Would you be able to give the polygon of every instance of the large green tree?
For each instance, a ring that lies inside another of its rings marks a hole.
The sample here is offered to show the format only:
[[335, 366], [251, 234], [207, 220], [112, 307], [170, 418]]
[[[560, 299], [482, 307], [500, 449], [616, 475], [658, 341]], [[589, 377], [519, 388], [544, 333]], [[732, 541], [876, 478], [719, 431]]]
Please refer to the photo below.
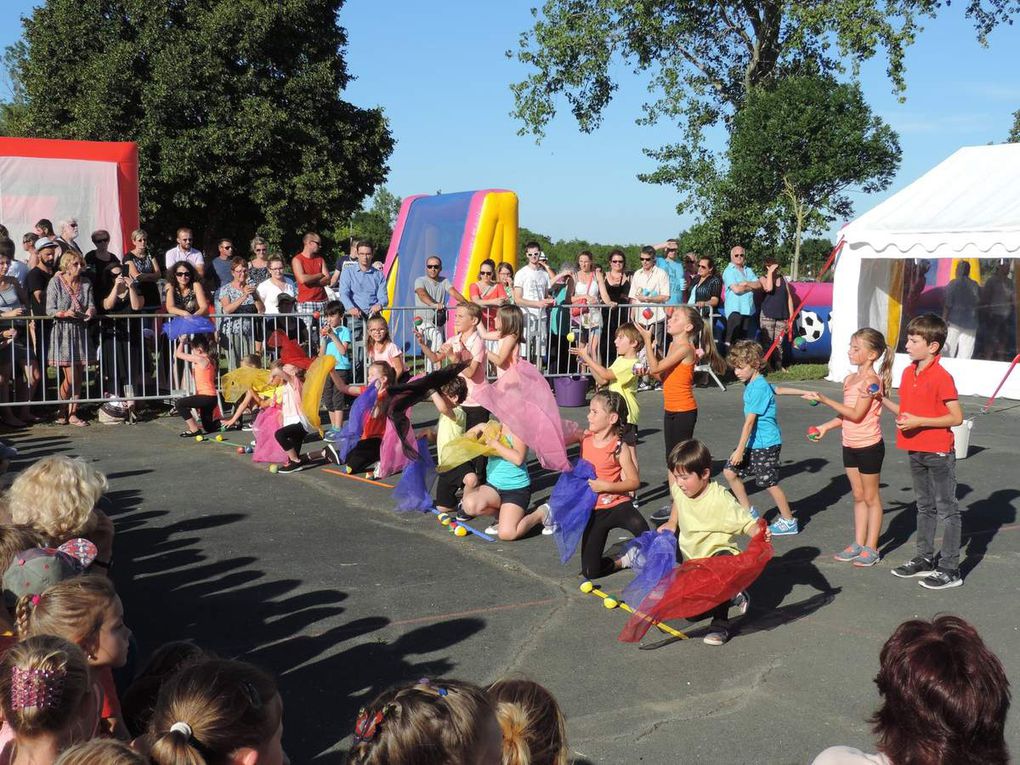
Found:
[[367, 240], [372, 242], [380, 259], [385, 256], [401, 206], [402, 200], [393, 194], [385, 187], [380, 187], [365, 208], [354, 215], [351, 221], [350, 232], [350, 240]]
[[141, 219], [156, 235], [169, 238], [177, 225], [192, 225], [202, 242], [218, 235], [247, 236], [257, 231], [278, 244], [290, 246], [304, 229], [318, 229], [328, 236], [340, 237], [349, 218], [385, 178], [393, 141], [381, 109], [361, 109], [340, 98], [350, 78], [344, 59], [347, 32], [338, 24], [342, 0], [48, 0], [23, 20], [24, 38], [7, 51], [15, 101], [5, 112], [3, 123], [15, 135], [55, 138], [138, 141], [140, 157]]
[[[704, 191], [720, 180], [720, 158], [706, 149], [702, 139], [706, 129], [725, 123], [740, 109], [752, 88], [767, 85], [789, 75], [807, 70], [834, 75], [881, 54], [887, 60], [887, 73], [896, 92], [905, 90], [904, 54], [920, 30], [922, 22], [950, 3], [946, 0], [746, 0], [737, 2], [678, 0], [546, 0], [540, 11], [536, 8], [534, 28], [522, 34], [515, 56], [532, 71], [513, 87], [516, 116], [522, 124], [521, 133], [541, 136], [564, 100], [583, 132], [596, 129], [624, 74], [637, 73], [647, 81], [650, 97], [638, 120], [644, 124], [665, 120], [679, 125], [678, 142], [644, 151], [659, 164], [654, 172], [640, 176], [643, 180], [677, 186], [684, 198], [678, 210], [710, 211], [715, 194]], [[999, 23], [1010, 22], [1020, 10], [1020, 0], [968, 0], [965, 7], [982, 40]]]
[[837, 217], [848, 218], [854, 208], [846, 192], [852, 187], [868, 193], [887, 189], [898, 167], [901, 153], [896, 132], [871, 112], [858, 85], [838, 82], [829, 77], [797, 75], [780, 80], [770, 86], [752, 88], [739, 112], [734, 117], [729, 146], [729, 182], [751, 200], [757, 200], [764, 209], [764, 218], [780, 221], [782, 238], [793, 244], [791, 276], [798, 278], [801, 237], [806, 230], [820, 232]]

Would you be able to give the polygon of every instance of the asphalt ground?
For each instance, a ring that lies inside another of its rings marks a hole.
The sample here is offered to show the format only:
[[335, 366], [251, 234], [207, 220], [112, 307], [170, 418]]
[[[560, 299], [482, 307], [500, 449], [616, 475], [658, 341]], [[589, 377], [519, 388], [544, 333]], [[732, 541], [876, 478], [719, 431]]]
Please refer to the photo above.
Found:
[[[431, 516], [395, 514], [387, 487], [352, 480], [318, 469], [287, 476], [269, 474], [228, 445], [179, 439], [180, 419], [84, 428], [41, 426], [6, 437], [22, 450], [12, 472], [47, 454], [81, 455], [108, 474], [117, 532], [114, 576], [143, 655], [165, 641], [189, 638], [224, 655], [253, 661], [278, 675], [286, 710], [284, 743], [294, 763], [340, 763], [359, 707], [382, 689], [427, 675], [457, 677], [484, 684], [507, 675], [526, 675], [548, 686], [563, 706], [576, 763], [809, 763], [821, 749], [840, 742], [874, 751], [867, 719], [879, 702], [873, 681], [882, 644], [900, 622], [954, 612], [974, 623], [1016, 682], [1020, 682], [1017, 596], [1020, 565], [1020, 461], [1017, 457], [1020, 404], [1007, 401], [982, 417], [978, 400], [963, 401], [967, 416], [976, 415], [969, 458], [957, 464], [964, 519], [963, 587], [936, 593], [888, 573], [914, 553], [915, 513], [906, 456], [892, 448], [892, 418], [882, 417], [889, 445], [881, 484], [886, 513], [881, 545], [884, 560], [873, 569], [858, 569], [831, 559], [851, 538], [851, 504], [837, 437], [812, 444], [802, 434], [827, 414], [796, 398], [781, 398], [779, 418], [784, 434], [781, 482], [803, 527], [800, 535], [775, 539], [776, 555], [751, 589], [752, 607], [729, 644], [712, 648], [701, 641], [707, 621], [690, 628], [691, 639], [654, 647], [664, 636], [650, 632], [641, 647], [616, 641], [627, 616], [578, 591], [578, 560], [560, 566], [553, 539], [537, 535], [512, 544], [454, 537]], [[742, 417], [739, 387], [697, 390], [700, 412], [696, 433], [713, 450], [716, 473], [737, 439]], [[647, 515], [666, 501], [660, 393], [641, 395], [642, 512]], [[539, 502], [556, 480], [531, 464]], [[1020, 715], [1011, 715], [1007, 740], [1020, 753]], [[622, 572], [601, 582], [608, 592], [620, 592], [631, 576]], [[751, 499], [774, 513], [763, 491]], [[830, 382], [803, 385], [838, 394]], [[582, 422], [584, 409], [564, 410], [564, 414]], [[417, 419], [429, 420], [429, 406], [420, 405]], [[250, 433], [228, 436], [240, 444]]]

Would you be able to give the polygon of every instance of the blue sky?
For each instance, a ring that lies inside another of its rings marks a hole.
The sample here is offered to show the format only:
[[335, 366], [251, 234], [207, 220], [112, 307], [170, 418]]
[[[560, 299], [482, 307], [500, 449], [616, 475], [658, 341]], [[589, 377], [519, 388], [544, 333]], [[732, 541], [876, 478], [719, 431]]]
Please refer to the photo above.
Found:
[[[677, 132], [666, 125], [643, 127], [634, 124], [646, 95], [642, 82], [626, 76], [599, 132], [581, 135], [568, 112], [557, 117], [542, 144], [516, 134], [509, 83], [524, 78], [524, 68], [504, 55], [531, 22], [530, 0], [483, 3], [454, 0], [426, 3], [403, 0], [348, 0], [340, 17], [349, 34], [348, 66], [356, 78], [344, 96], [356, 105], [384, 107], [397, 141], [387, 187], [398, 196], [494, 187], [513, 189], [520, 197], [520, 224], [556, 238], [635, 243], [661, 240], [694, 222], [676, 213], [677, 194], [672, 189], [638, 182], [636, 174], [654, 167], [640, 149], [673, 141]], [[921, 34], [907, 56], [907, 101], [899, 103], [884, 75], [884, 59], [864, 65], [861, 74], [863, 89], [873, 109], [899, 132], [904, 157], [891, 190], [879, 195], [854, 195], [858, 215], [916, 178], [960, 147], [1004, 140], [1020, 102], [1020, 84], [1015, 77], [1020, 58], [1020, 24], [996, 30], [988, 48], [982, 48], [956, 2]], [[0, 6], [0, 45], [7, 46], [21, 33], [18, 19], [36, 4], [30, 0], [5, 0]]]

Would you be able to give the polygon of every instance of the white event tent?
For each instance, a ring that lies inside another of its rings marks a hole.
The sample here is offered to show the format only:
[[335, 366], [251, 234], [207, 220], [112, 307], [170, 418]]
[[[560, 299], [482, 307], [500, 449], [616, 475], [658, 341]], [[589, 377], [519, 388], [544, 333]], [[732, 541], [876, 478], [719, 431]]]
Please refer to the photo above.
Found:
[[[841, 381], [851, 370], [845, 351], [854, 331], [866, 325], [881, 330], [889, 340], [899, 332], [903, 291], [903, 265], [909, 260], [1020, 259], [1020, 143], [962, 148], [927, 173], [843, 228], [839, 235], [844, 241], [834, 272], [833, 306], [830, 327], [832, 343], [828, 380]], [[1009, 368], [1008, 362], [943, 357], [943, 366], [952, 374], [961, 395], [990, 396]], [[1009, 378], [998, 396], [1020, 400], [1020, 365]], [[908, 360], [906, 354], [897, 354], [893, 375], [895, 386]], [[1016, 291], [1020, 281], [1014, 269], [1014, 305], [1020, 304]]]

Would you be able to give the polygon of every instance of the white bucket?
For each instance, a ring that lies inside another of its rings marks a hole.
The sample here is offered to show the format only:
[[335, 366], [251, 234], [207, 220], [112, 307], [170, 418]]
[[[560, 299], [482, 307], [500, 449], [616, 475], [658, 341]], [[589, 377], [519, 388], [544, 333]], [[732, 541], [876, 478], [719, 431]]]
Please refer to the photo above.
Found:
[[966, 458], [968, 454], [970, 435], [974, 421], [970, 419], [965, 419], [960, 425], [950, 428], [954, 435], [955, 443], [955, 455], [958, 460]]

